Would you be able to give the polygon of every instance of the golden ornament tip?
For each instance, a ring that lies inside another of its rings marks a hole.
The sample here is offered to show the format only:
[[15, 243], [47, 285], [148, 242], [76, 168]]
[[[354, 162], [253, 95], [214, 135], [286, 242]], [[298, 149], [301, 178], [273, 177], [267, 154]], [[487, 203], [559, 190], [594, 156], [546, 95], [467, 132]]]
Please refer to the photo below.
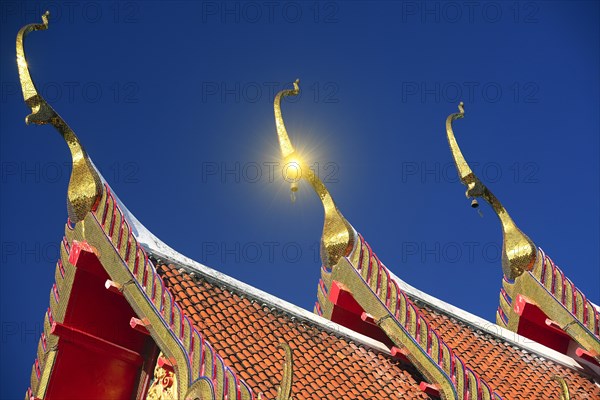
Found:
[[72, 158], [73, 166], [67, 194], [67, 207], [70, 220], [75, 223], [83, 219], [88, 212], [93, 209], [99, 199], [102, 192], [102, 184], [99, 176], [75, 133], [53, 108], [45, 100], [38, 92], [31, 76], [25, 54], [24, 43], [26, 36], [33, 31], [48, 29], [49, 10], [42, 15], [42, 24], [29, 24], [21, 28], [17, 34], [16, 43], [16, 51], [18, 71], [24, 100], [27, 106], [31, 109], [31, 113], [25, 119], [26, 124], [33, 123], [40, 125], [51, 124], [57, 129], [69, 147]]
[[465, 159], [454, 135], [452, 123], [456, 120], [464, 117], [464, 103], [460, 102], [458, 106], [459, 112], [449, 115], [446, 120], [446, 129], [449, 146], [457, 168], [458, 174], [462, 183], [467, 186], [466, 197], [472, 199], [471, 206], [476, 209], [478, 205], [476, 198], [481, 197], [489, 203], [499, 218], [502, 226], [504, 243], [503, 247], [502, 264], [503, 272], [508, 279], [513, 280], [527, 270], [532, 270], [536, 258], [537, 250], [533, 243], [515, 224], [504, 207], [488, 188], [484, 185], [474, 173]]
[[[281, 98], [298, 95], [300, 90], [298, 78], [293, 84], [294, 89], [286, 89], [277, 93], [274, 102], [274, 112], [276, 127], [284, 168], [284, 178], [291, 183], [290, 187], [292, 200], [295, 200], [299, 180], [304, 179], [309, 182], [321, 200], [325, 214], [324, 228], [321, 240], [322, 244], [321, 257], [324, 265], [330, 267], [336, 264], [340, 257], [348, 255], [354, 245], [354, 230], [339, 211], [326, 187], [296, 151], [292, 144], [283, 120], [281, 109]], [[291, 174], [292, 170], [296, 170], [297, 174], [292, 178]]]

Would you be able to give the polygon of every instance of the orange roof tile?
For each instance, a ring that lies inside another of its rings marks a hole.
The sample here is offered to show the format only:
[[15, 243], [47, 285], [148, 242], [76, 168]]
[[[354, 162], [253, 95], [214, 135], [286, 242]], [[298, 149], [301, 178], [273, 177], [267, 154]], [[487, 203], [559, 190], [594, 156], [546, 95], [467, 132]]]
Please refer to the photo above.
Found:
[[[288, 342], [294, 351], [294, 373], [293, 396], [297, 399], [376, 399], [430, 398], [417, 388], [423, 378], [416, 369], [368, 347], [299, 320], [280, 309], [259, 302], [213, 283], [204, 277], [191, 276], [186, 270], [170, 265], [163, 265], [157, 268], [166, 285], [187, 314], [227, 363], [256, 391], [262, 391], [266, 398], [275, 398], [282, 371], [283, 353], [278, 346], [281, 340]], [[573, 399], [600, 399], [600, 387], [589, 378], [572, 369], [520, 348], [490, 334], [479, 330], [417, 300], [420, 311], [430, 324], [465, 362], [491, 384], [506, 399], [560, 399], [560, 386], [552, 377], [557, 374], [566, 380]]]
[[276, 308], [261, 304], [245, 296], [215, 285], [203, 278], [196, 280], [186, 272], [173, 266], [163, 265], [157, 268], [166, 285], [189, 317], [222, 357], [250, 387], [272, 399], [276, 397], [276, 388], [282, 376], [283, 352], [278, 346], [281, 341], [287, 341], [294, 353], [294, 379], [292, 393], [294, 399], [425, 399], [430, 398], [417, 387], [423, 379], [416, 369], [377, 351], [343, 337], [337, 336], [316, 326], [300, 321]]

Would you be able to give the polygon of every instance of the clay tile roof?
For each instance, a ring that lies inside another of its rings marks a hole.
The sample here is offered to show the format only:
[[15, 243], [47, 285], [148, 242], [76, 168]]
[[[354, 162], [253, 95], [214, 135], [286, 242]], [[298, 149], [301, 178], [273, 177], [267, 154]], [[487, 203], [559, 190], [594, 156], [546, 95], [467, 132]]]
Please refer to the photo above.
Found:
[[281, 341], [287, 341], [293, 350], [294, 360], [294, 369], [292, 394], [294, 399], [429, 399], [427, 395], [420, 391], [419, 384], [423, 379], [416, 369], [375, 350], [307, 323], [300, 321], [276, 308], [260, 304], [252, 299], [216, 285], [202, 277], [194, 279], [186, 272], [172, 265], [162, 265], [156, 269], [178, 303], [229, 366], [256, 392], [262, 391], [266, 399], [273, 399], [277, 396], [276, 389], [282, 376], [283, 351], [278, 346]]
[[551, 378], [556, 375], [563, 377], [569, 386], [571, 399], [584, 400], [595, 400], [600, 399], [600, 387], [587, 377], [572, 369], [546, 359], [539, 355], [529, 352], [453, 318], [427, 305], [420, 305], [420, 311], [430, 324], [465, 362], [491, 384], [505, 399], [541, 399], [546, 400], [561, 399], [559, 384]]

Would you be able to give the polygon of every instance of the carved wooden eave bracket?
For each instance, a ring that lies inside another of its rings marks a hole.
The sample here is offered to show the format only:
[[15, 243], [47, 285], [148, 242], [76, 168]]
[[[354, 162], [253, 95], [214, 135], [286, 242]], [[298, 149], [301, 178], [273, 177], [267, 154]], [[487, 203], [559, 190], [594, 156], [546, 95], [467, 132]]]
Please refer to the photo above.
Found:
[[146, 400], [178, 400], [177, 391], [177, 378], [176, 380], [174, 369], [170, 362], [166, 359], [162, 353], [161, 353], [158, 358], [156, 366], [155, 365], [153, 380], [147, 393]]

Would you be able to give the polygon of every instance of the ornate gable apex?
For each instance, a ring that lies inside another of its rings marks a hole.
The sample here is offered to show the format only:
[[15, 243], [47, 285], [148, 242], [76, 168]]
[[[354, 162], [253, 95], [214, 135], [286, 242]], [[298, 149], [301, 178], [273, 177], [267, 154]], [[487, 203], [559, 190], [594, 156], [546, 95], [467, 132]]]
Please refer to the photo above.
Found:
[[139, 245], [128, 220], [115, 200], [108, 185], [104, 182], [75, 133], [38, 92], [30, 74], [24, 50], [25, 37], [32, 31], [48, 29], [49, 12], [42, 16], [42, 24], [29, 24], [18, 32], [16, 41], [17, 61], [24, 100], [32, 112], [26, 119], [26, 123], [51, 124], [58, 130], [71, 151], [73, 166], [67, 194], [68, 220], [56, 270], [56, 282], [51, 291], [49, 308], [45, 316], [44, 329], [38, 348], [38, 356], [32, 369], [31, 386], [26, 395], [28, 399], [74, 398], [144, 398], [150, 386], [152, 372], [160, 351], [174, 373], [168, 388], [178, 399], [253, 399], [260, 396], [241, 380], [190, 321], [163, 282], [143, 247]]
[[452, 125], [453, 121], [464, 117], [463, 103], [459, 103], [459, 113], [450, 114], [446, 121], [447, 138], [462, 183], [467, 186], [466, 197], [473, 199], [472, 206], [478, 207], [476, 198], [481, 197], [488, 202], [500, 220], [503, 234], [503, 245], [502, 268], [504, 275], [496, 319], [497, 324], [578, 359], [593, 368], [600, 367], [600, 309], [588, 299], [565, 275], [543, 250], [518, 228], [502, 204], [477, 176], [472, 171], [464, 157], [455, 137]]

